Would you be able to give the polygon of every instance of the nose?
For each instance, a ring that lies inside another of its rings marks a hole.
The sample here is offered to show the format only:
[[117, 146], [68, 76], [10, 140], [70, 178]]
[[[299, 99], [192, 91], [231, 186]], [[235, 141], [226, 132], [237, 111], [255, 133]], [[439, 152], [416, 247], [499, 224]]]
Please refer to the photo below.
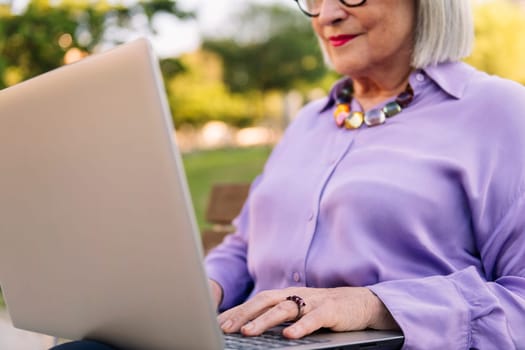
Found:
[[339, 0], [324, 0], [321, 4], [319, 17], [318, 15], [317, 19], [319, 24], [326, 25], [330, 25], [335, 23], [345, 18], [348, 14], [343, 8], [343, 6]]

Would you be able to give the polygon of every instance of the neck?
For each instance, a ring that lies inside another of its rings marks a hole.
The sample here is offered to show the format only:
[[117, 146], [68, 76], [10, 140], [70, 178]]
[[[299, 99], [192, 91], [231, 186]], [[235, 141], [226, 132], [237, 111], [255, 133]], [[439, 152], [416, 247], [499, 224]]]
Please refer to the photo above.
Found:
[[366, 111], [380, 103], [393, 97], [404, 91], [408, 82], [410, 74], [412, 70], [410, 66], [396, 71], [392, 70], [375, 74], [352, 77], [354, 93], [354, 97], [360, 104], [365, 111]]

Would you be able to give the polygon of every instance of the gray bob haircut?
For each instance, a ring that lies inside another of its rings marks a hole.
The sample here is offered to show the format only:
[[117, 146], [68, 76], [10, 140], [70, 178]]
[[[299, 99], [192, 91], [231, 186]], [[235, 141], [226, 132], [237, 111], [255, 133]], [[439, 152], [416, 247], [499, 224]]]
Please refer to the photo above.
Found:
[[448, 61], [458, 61], [470, 55], [471, 53], [474, 40], [474, 28], [472, 11], [471, 6], [471, 0], [415, 0], [417, 9], [416, 16], [415, 39], [412, 60], [412, 65], [415, 69]]
[[[449, 62], [458, 61], [470, 55], [471, 53], [474, 40], [474, 30], [473, 17], [471, 5], [471, 0], [414, 0], [416, 5], [416, 22], [414, 30], [415, 36], [411, 63], [412, 67], [418, 69], [444, 62]], [[319, 40], [322, 54], [325, 62], [329, 68], [333, 68], [332, 63], [321, 40]]]

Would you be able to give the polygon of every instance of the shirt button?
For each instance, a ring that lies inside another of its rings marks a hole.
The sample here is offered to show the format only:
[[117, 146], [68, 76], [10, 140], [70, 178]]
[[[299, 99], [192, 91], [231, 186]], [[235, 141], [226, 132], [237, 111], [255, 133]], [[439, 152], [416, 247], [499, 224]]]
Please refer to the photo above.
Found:
[[315, 212], [311, 211], [308, 216], [308, 221], [312, 221], [312, 220], [314, 217], [314, 213]]
[[293, 275], [293, 279], [295, 282], [299, 282], [301, 280], [300, 275], [298, 272], [294, 272]]
[[416, 80], [419, 82], [423, 82], [425, 80], [425, 76], [421, 73], [418, 73], [416, 76]]

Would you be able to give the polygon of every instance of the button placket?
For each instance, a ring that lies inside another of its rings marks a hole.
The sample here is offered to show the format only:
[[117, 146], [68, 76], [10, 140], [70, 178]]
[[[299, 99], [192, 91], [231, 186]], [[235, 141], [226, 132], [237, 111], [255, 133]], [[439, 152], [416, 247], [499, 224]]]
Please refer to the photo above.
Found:
[[292, 285], [297, 285], [306, 286], [306, 272], [305, 268], [310, 244], [314, 237], [317, 225], [317, 217], [319, 213], [321, 197], [325, 187], [332, 176], [339, 163], [353, 145], [355, 138], [358, 134], [357, 130], [350, 135], [343, 132], [337, 134], [334, 147], [334, 151], [329, 158], [327, 164], [326, 171], [322, 176], [312, 196], [313, 203], [306, 215], [305, 229], [303, 239], [297, 247], [297, 252], [301, 251], [300, 255], [304, 253], [299, 262], [297, 261], [289, 266], [290, 280]]

